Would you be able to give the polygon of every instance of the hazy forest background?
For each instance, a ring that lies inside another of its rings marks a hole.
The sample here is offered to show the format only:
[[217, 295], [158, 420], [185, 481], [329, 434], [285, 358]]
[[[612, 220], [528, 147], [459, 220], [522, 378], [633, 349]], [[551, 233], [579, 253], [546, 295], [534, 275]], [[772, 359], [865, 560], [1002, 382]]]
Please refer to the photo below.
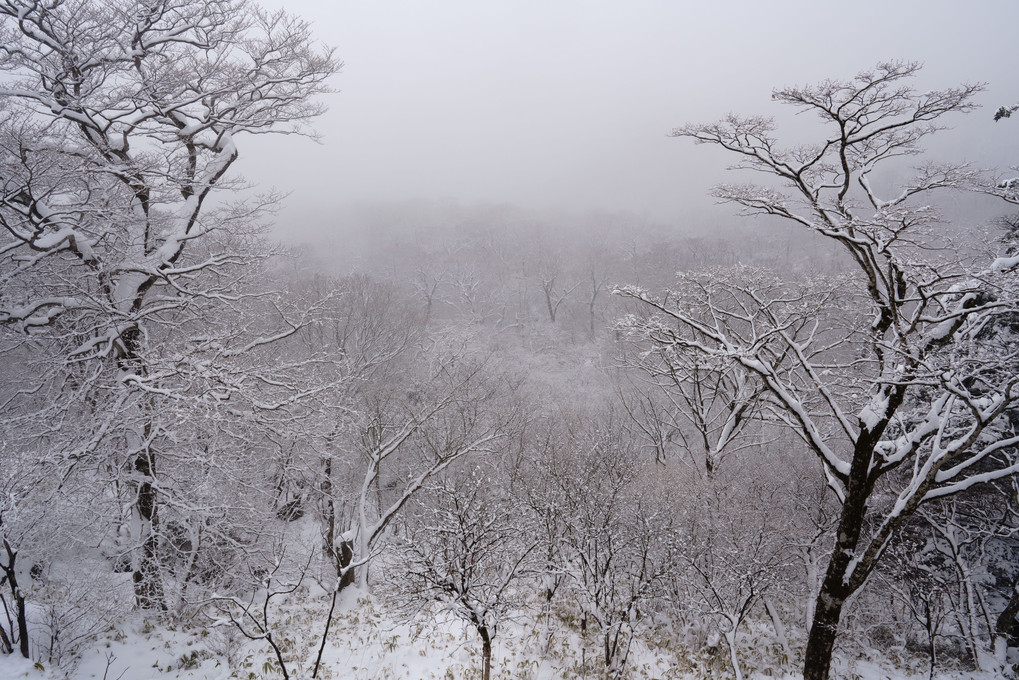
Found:
[[[290, 197], [240, 177], [302, 160], [327, 106], [343, 107], [341, 60], [309, 21], [239, 0], [0, 0], [0, 678], [645, 678], [1014, 677], [1019, 666], [1019, 343], [1019, 181], [1011, 170], [980, 164], [981, 148], [1014, 149], [1016, 101], [985, 101], [991, 83], [947, 81], [917, 61], [864, 58], [855, 70], [772, 89], [759, 108], [653, 131], [678, 159], [713, 179], [717, 161], [731, 166], [681, 220], [653, 210], [434, 198], [362, 198], [339, 182], [313, 202], [299, 189]], [[973, 153], [957, 152], [959, 124]]]

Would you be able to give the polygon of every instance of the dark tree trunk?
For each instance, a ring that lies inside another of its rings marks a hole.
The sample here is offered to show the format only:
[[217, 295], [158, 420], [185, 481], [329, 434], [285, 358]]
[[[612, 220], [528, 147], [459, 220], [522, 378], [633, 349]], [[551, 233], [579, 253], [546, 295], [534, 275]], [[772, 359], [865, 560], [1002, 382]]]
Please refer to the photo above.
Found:
[[324, 532], [325, 551], [332, 557], [339, 581], [336, 592], [341, 591], [355, 582], [355, 569], [350, 567], [353, 558], [353, 548], [351, 543], [341, 539], [337, 544], [336, 537], [336, 509], [332, 494], [331, 474], [332, 470], [332, 458], [327, 456], [324, 460], [324, 477], [321, 488], [325, 501], [325, 506], [324, 510], [326, 526]]
[[834, 598], [824, 599], [822, 594], [818, 599], [811, 629], [808, 638], [804, 662], [804, 680], [828, 680], [830, 671], [831, 661], [842, 611], [844, 604], [844, 600]]
[[[12, 547], [6, 537], [3, 541], [4, 550], [7, 554], [7, 564], [3, 566], [4, 577], [11, 589], [15, 604], [18, 632], [19, 650], [24, 658], [29, 659], [29, 642], [26, 609], [24, 595], [18, 584], [16, 576], [16, 558], [18, 554]], [[6, 646], [11, 646], [10, 640]]]
[[315, 663], [312, 675], [313, 680], [317, 675], [320, 666], [321, 660], [327, 641], [329, 631], [335, 608], [337, 597], [339, 590], [334, 590], [332, 594], [330, 608], [327, 615], [325, 626]]
[[351, 542], [347, 541], [341, 541], [337, 558], [337, 564], [342, 574], [338, 587], [337, 592], [341, 591], [355, 582], [355, 569], [350, 566], [353, 559], [353, 548]]
[[483, 669], [482, 680], [490, 680], [491, 668], [492, 640], [487, 626], [478, 626], [478, 632], [482, 639], [483, 647]]
[[715, 466], [716, 462], [712, 454], [710, 449], [706, 447], [704, 452], [705, 460], [705, 470], [706, 476], [709, 481], [714, 479], [715, 475]]
[[336, 557], [335, 539], [336, 523], [336, 514], [335, 503], [332, 497], [332, 486], [331, 482], [332, 466], [332, 457], [326, 457], [323, 462], [323, 480], [320, 487], [324, 501], [323, 515], [326, 527], [323, 532], [324, 547], [327, 554], [333, 557], [334, 563], [338, 564]]
[[553, 305], [551, 295], [551, 289], [546, 288], [545, 293], [547, 308], [551, 323], [555, 323], [556, 317], [556, 306]]
[[[145, 444], [136, 455], [132, 463], [134, 469], [141, 477], [135, 505], [142, 526], [143, 538], [141, 549], [132, 577], [137, 605], [143, 609], [166, 608], [159, 579], [159, 570], [157, 564], [158, 541], [157, 532], [158, 527], [157, 492], [152, 483], [155, 473], [155, 452]], [[144, 376], [147, 372], [142, 356], [142, 332], [135, 326], [123, 332], [121, 336], [123, 354], [118, 359], [118, 367], [123, 371], [134, 372]], [[133, 307], [134, 312], [138, 310], [147, 291], [152, 285], [151, 280], [139, 288]], [[147, 422], [141, 435], [142, 443], [151, 435], [151, 422]]]
[[0, 653], [9, 654], [13, 653], [13, 645], [2, 625], [0, 625]]
[[996, 620], [994, 633], [995, 641], [1001, 640], [1006, 648], [1010, 646], [1015, 646], [1016, 642], [1015, 632], [1016, 624], [1016, 619], [1019, 614], [1019, 578], [1013, 584], [1012, 590], [1009, 601], [1004, 609], [999, 615]]
[[852, 561], [859, 543], [866, 516], [867, 501], [872, 490], [873, 482], [868, 476], [876, 435], [866, 431], [856, 442], [853, 462], [846, 490], [846, 497], [842, 507], [834, 549], [816, 601], [813, 621], [808, 637], [804, 661], [804, 680], [828, 680], [834, 648], [844, 605], [848, 599], [863, 582], [859, 574], [865, 574], [869, 565], [857, 564], [855, 569], [859, 571], [848, 578]]
[[159, 580], [157, 561], [158, 538], [157, 534], [158, 514], [156, 491], [151, 482], [154, 471], [154, 454], [150, 451], [144, 451], [135, 456], [134, 469], [143, 476], [144, 480], [139, 487], [136, 505], [143, 527], [148, 527], [142, 546], [142, 551], [133, 578], [136, 600], [139, 607], [145, 609], [157, 608], [166, 609]]
[[23, 657], [27, 659], [30, 658], [29, 651], [29, 641], [25, 600], [19, 588], [16, 598], [17, 614], [17, 619], [19, 634], [19, 650]]

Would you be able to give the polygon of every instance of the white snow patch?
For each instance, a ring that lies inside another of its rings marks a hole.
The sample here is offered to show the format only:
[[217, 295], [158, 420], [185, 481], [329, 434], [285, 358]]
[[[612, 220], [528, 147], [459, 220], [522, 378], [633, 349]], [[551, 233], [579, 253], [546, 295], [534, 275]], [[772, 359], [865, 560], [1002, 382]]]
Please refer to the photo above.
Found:
[[859, 421], [864, 428], [869, 431], [873, 431], [878, 425], [887, 415], [888, 399], [887, 395], [878, 394], [873, 397], [870, 402], [859, 412]]

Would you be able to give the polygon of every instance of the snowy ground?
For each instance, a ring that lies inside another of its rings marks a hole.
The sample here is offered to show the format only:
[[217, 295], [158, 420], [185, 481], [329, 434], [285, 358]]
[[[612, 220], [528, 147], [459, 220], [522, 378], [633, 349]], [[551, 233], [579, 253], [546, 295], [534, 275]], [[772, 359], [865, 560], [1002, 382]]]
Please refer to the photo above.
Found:
[[[69, 680], [257, 680], [282, 678], [267, 645], [245, 639], [231, 627], [155, 625], [138, 616], [109, 630], [74, 668], [47, 668], [13, 655], [0, 657], [0, 679]], [[480, 645], [473, 633], [440, 612], [408, 622], [382, 612], [385, 607], [350, 591], [339, 606], [317, 677], [327, 680], [455, 680], [480, 677]], [[547, 626], [530, 627], [509, 623], [499, 631], [493, 656], [493, 679], [568, 680], [602, 678], [597, 639], [583, 640], [578, 631], [559, 625], [549, 640]], [[670, 680], [733, 677], [721, 650], [693, 652], [675, 645], [650, 646], [642, 641], [634, 642], [625, 677]], [[291, 658], [302, 660], [288, 669], [292, 679], [311, 678], [325, 611], [311, 610], [295, 601], [280, 611], [277, 630]], [[917, 680], [927, 677], [927, 668], [921, 664], [909, 671], [893, 671], [888, 661], [856, 660], [850, 663], [842, 659], [836, 676], [861, 680]], [[754, 648], [752, 634], [743, 655], [747, 677], [793, 680], [799, 676], [792, 667], [774, 668], [774, 649]], [[938, 674], [942, 678], [993, 680], [994, 675], [958, 671]], [[663, 642], [671, 637], [664, 631], [647, 637]]]

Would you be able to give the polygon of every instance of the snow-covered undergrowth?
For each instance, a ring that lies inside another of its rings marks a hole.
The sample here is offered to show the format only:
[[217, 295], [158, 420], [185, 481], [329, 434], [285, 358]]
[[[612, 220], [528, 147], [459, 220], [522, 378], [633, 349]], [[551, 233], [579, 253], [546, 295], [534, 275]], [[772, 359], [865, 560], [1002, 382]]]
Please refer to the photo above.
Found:
[[[280, 582], [300, 583], [291, 591], [273, 598], [263, 611], [264, 591], [231, 601], [252, 604], [247, 611], [212, 597], [179, 607], [175, 616], [124, 612], [122, 603], [130, 601], [129, 575], [106, 572], [106, 582], [74, 580], [71, 561], [50, 565], [47, 579], [33, 580], [26, 575], [34, 602], [65, 602], [61, 593], [46, 594], [59, 583], [73, 583], [77, 594], [59, 612], [37, 603], [30, 611], [33, 659], [27, 661], [16, 654], [0, 656], [0, 680], [19, 678], [45, 680], [276, 680], [285, 677], [273, 649], [265, 640], [249, 640], [233, 622], [240, 621], [249, 633], [261, 626], [270, 631], [285, 660], [288, 677], [297, 680], [315, 677], [325, 680], [454, 680], [482, 678], [482, 644], [476, 630], [455, 614], [449, 603], [428, 602], [408, 592], [406, 564], [385, 551], [373, 562], [371, 594], [348, 586], [339, 596], [324, 648], [321, 644], [330, 606], [328, 565], [293, 557], [283, 560], [289, 573], [276, 575]], [[687, 612], [683, 620], [649, 606], [634, 617], [632, 636], [622, 635], [625, 662], [616, 675], [605, 670], [605, 636], [574, 594], [564, 590], [549, 605], [541, 596], [548, 584], [528, 574], [515, 586], [512, 599], [520, 604], [500, 621], [492, 648], [492, 680], [689, 680], [734, 678], [730, 651], [716, 621]], [[735, 641], [742, 678], [799, 679], [805, 638], [800, 631], [777, 634], [775, 624], [762, 605], [742, 623]], [[909, 680], [929, 677], [924, 651], [889, 645], [879, 650], [874, 640], [846, 634], [841, 656], [836, 659], [834, 678], [864, 680]], [[301, 555], [300, 545], [314, 544], [314, 525], [308, 521], [293, 522], [289, 555]], [[982, 680], [998, 677], [991, 673], [981, 675], [941, 658], [935, 677]]]
[[[73, 664], [51, 667], [12, 655], [0, 657], [0, 678], [46, 680], [275, 680], [284, 676], [265, 642], [246, 640], [235, 628], [200, 616], [188, 622], [171, 622], [150, 616], [134, 615], [97, 636]], [[474, 631], [439, 608], [424, 610], [408, 620], [404, 609], [393, 609], [384, 599], [351, 589], [341, 595], [317, 676], [325, 680], [456, 680], [481, 677], [481, 645]], [[540, 620], [522, 613], [500, 628], [493, 650], [492, 679], [573, 680], [606, 678], [600, 639], [563, 610]], [[695, 625], [683, 627], [660, 622], [637, 631], [620, 678], [674, 680], [733, 677], [724, 643]], [[274, 627], [287, 660], [289, 676], [298, 680], [312, 677], [329, 602], [316, 587], [301, 586], [273, 612]], [[799, 677], [800, 653], [784, 651], [765, 622], [753, 622], [740, 638], [744, 677], [794, 680]], [[857, 651], [855, 658], [838, 658], [834, 677], [864, 680], [908, 680], [926, 678], [929, 671], [920, 657], [887, 656], [879, 650]], [[936, 674], [939, 678], [990, 680], [998, 676], [944, 668]]]

